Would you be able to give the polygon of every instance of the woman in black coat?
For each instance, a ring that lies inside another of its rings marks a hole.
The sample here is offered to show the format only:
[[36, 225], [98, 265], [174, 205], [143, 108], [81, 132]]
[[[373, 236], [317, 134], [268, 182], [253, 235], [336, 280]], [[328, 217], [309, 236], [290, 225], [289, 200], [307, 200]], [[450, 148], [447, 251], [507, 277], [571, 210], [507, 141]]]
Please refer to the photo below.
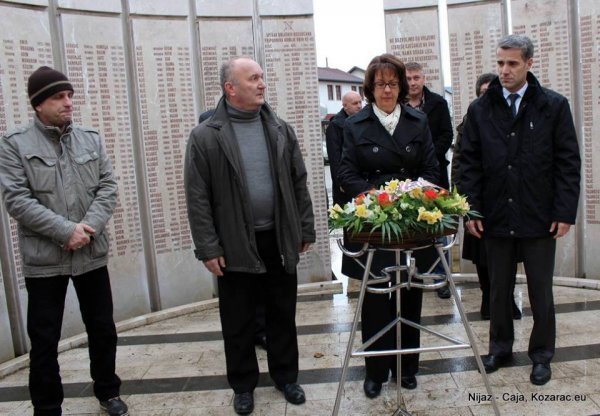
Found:
[[[404, 65], [398, 58], [388, 53], [374, 58], [367, 67], [364, 83], [365, 96], [369, 104], [360, 111], [347, 119], [344, 128], [344, 143], [338, 179], [346, 194], [354, 196], [371, 189], [375, 189], [392, 179], [416, 179], [420, 177], [436, 184], [439, 180], [439, 169], [426, 115], [402, 104], [408, 91]], [[362, 336], [364, 342], [395, 318], [395, 297], [366, 293], [361, 314]], [[367, 397], [377, 397], [381, 391], [382, 383], [387, 381], [391, 370], [392, 377], [396, 377], [396, 355], [365, 358], [366, 368], [364, 390]], [[420, 322], [422, 299], [422, 290], [413, 288], [401, 291], [401, 316], [415, 322]], [[401, 383], [404, 388], [413, 389], [417, 387], [418, 354], [402, 355], [401, 366]], [[376, 251], [371, 270], [374, 274], [379, 275], [382, 268], [395, 264], [394, 252]], [[419, 347], [419, 330], [402, 324], [402, 348]], [[418, 252], [416, 259], [419, 270], [426, 271], [437, 257], [434, 248]], [[362, 278], [364, 270], [351, 258], [343, 257], [342, 272], [353, 278]], [[380, 350], [395, 349], [396, 334], [393, 329], [375, 343], [369, 350]], [[362, 245], [345, 243], [350, 251], [358, 251]]]

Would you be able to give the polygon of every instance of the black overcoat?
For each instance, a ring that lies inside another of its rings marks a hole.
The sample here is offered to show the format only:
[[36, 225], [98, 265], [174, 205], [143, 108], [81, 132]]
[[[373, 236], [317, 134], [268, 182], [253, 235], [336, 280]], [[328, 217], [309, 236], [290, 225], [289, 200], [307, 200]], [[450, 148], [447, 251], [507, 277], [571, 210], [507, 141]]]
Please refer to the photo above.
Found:
[[567, 99], [558, 93], [542, 87], [532, 73], [527, 74], [528, 87], [521, 102], [517, 116], [513, 118], [502, 91], [498, 78], [491, 82], [487, 92], [470, 105], [462, 138], [460, 158], [460, 190], [467, 195], [472, 208], [483, 213], [484, 232], [489, 236], [498, 237], [539, 238], [548, 237], [552, 221], [575, 224], [580, 188], [580, 157], [575, 128]]

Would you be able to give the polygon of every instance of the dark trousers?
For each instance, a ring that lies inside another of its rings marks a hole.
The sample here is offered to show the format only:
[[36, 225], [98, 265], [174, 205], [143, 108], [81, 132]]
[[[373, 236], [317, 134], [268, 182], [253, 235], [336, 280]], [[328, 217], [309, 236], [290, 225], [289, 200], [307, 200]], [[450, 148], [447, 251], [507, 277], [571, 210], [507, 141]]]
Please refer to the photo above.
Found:
[[[366, 292], [361, 313], [361, 329], [363, 343], [396, 318], [396, 295], [373, 294]], [[396, 377], [396, 355], [376, 357], [366, 357], [365, 362], [367, 377], [376, 382], [387, 382], [390, 371]], [[401, 316], [416, 323], [421, 323], [422, 289], [411, 288], [410, 290], [401, 289]], [[410, 326], [401, 324], [401, 348], [418, 348], [420, 344], [420, 331]], [[413, 376], [418, 372], [419, 360], [419, 354], [402, 354], [401, 359], [401, 376]], [[389, 350], [396, 349], [396, 330], [394, 326], [367, 350]], [[372, 286], [370, 287], [389, 287], [389, 282]]]
[[267, 273], [257, 274], [225, 271], [223, 276], [218, 277], [219, 301], [220, 313], [226, 360], [227, 375], [228, 381], [235, 393], [249, 392], [254, 390], [258, 382], [259, 370], [254, 343], [257, 301], [260, 293], [264, 294], [266, 338], [267, 336], [267, 355], [270, 376], [277, 385], [281, 385], [296, 382], [298, 374], [298, 349], [295, 319], [297, 288], [297, 275], [285, 272], [278, 249], [274, 231], [256, 232], [258, 252], [267, 269]]
[[57, 348], [60, 338], [68, 281], [72, 279], [80, 305], [81, 314], [88, 336], [91, 376], [94, 382], [93, 388], [95, 396], [101, 401], [118, 396], [121, 382], [115, 371], [117, 335], [113, 318], [112, 296], [108, 271], [106, 266], [78, 276], [56, 276], [44, 278], [25, 278], [28, 297], [27, 331], [31, 342], [30, 359], [29, 389], [34, 409], [34, 415], [60, 415], [62, 402], [64, 397], [59, 369]]
[[555, 325], [555, 315], [552, 289], [556, 241], [552, 237], [544, 238], [497, 238], [487, 237], [486, 242], [488, 264], [490, 275], [490, 330], [489, 353], [495, 355], [504, 355], [512, 353], [514, 334], [512, 314], [512, 293], [514, 272], [518, 258], [522, 259], [525, 269], [530, 303], [534, 322], [530, 337], [528, 352], [530, 359], [535, 363], [549, 363], [554, 355], [556, 330]]

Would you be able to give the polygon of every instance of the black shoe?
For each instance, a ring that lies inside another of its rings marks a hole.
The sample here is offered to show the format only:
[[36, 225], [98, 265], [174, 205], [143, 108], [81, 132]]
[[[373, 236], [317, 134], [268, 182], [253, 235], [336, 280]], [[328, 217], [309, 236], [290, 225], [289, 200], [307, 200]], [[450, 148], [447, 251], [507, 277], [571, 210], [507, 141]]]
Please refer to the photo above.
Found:
[[237, 414], [242, 415], [246, 415], [252, 413], [254, 409], [254, 405], [253, 392], [246, 392], [244, 393], [235, 394], [233, 404], [234, 410]]
[[518, 320], [522, 319], [522, 314], [521, 310], [518, 307], [513, 298], [512, 307], [512, 316], [514, 320]]
[[104, 401], [100, 401], [100, 407], [105, 411], [111, 416], [129, 416], [128, 408], [124, 401], [121, 400], [120, 397], [115, 397]]
[[368, 378], [365, 378], [363, 386], [363, 391], [364, 389], [365, 395], [369, 398], [374, 398], [380, 395], [382, 387], [382, 383], [377, 382], [373, 381]]
[[405, 376], [401, 377], [401, 384], [402, 388], [408, 389], [411, 390], [415, 389], [417, 386], [417, 380], [415, 376]]
[[295, 383], [289, 383], [291, 384], [286, 384], [282, 386], [276, 384], [276, 388], [284, 393], [284, 396], [287, 402], [297, 405], [304, 403], [306, 401], [305, 392], [299, 384]]
[[530, 381], [535, 385], [543, 385], [547, 383], [551, 378], [551, 371], [550, 364], [536, 363], [533, 366], [532, 371], [530, 377]]
[[443, 299], [447, 299], [451, 297], [451, 294], [449, 289], [447, 285], [437, 289], [437, 294], [439, 298]]
[[500, 356], [494, 355], [488, 355], [483, 361], [483, 366], [487, 374], [492, 373], [496, 371], [501, 367], [505, 366], [512, 358], [512, 354], [508, 354]]
[[266, 335], [262, 334], [264, 335], [256, 335], [254, 340], [254, 344], [257, 346], [261, 347], [262, 349], [267, 350], [267, 342]]

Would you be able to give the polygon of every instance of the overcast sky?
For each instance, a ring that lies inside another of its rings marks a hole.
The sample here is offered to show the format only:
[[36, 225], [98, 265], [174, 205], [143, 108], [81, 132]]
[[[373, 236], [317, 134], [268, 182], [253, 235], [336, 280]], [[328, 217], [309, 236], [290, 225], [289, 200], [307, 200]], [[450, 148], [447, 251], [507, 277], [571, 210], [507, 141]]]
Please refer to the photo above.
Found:
[[355, 66], [365, 69], [372, 58], [377, 55], [385, 53], [385, 35], [383, 5], [383, 0], [313, 0], [318, 67], [326, 67], [326, 58], [330, 67], [347, 71]]

